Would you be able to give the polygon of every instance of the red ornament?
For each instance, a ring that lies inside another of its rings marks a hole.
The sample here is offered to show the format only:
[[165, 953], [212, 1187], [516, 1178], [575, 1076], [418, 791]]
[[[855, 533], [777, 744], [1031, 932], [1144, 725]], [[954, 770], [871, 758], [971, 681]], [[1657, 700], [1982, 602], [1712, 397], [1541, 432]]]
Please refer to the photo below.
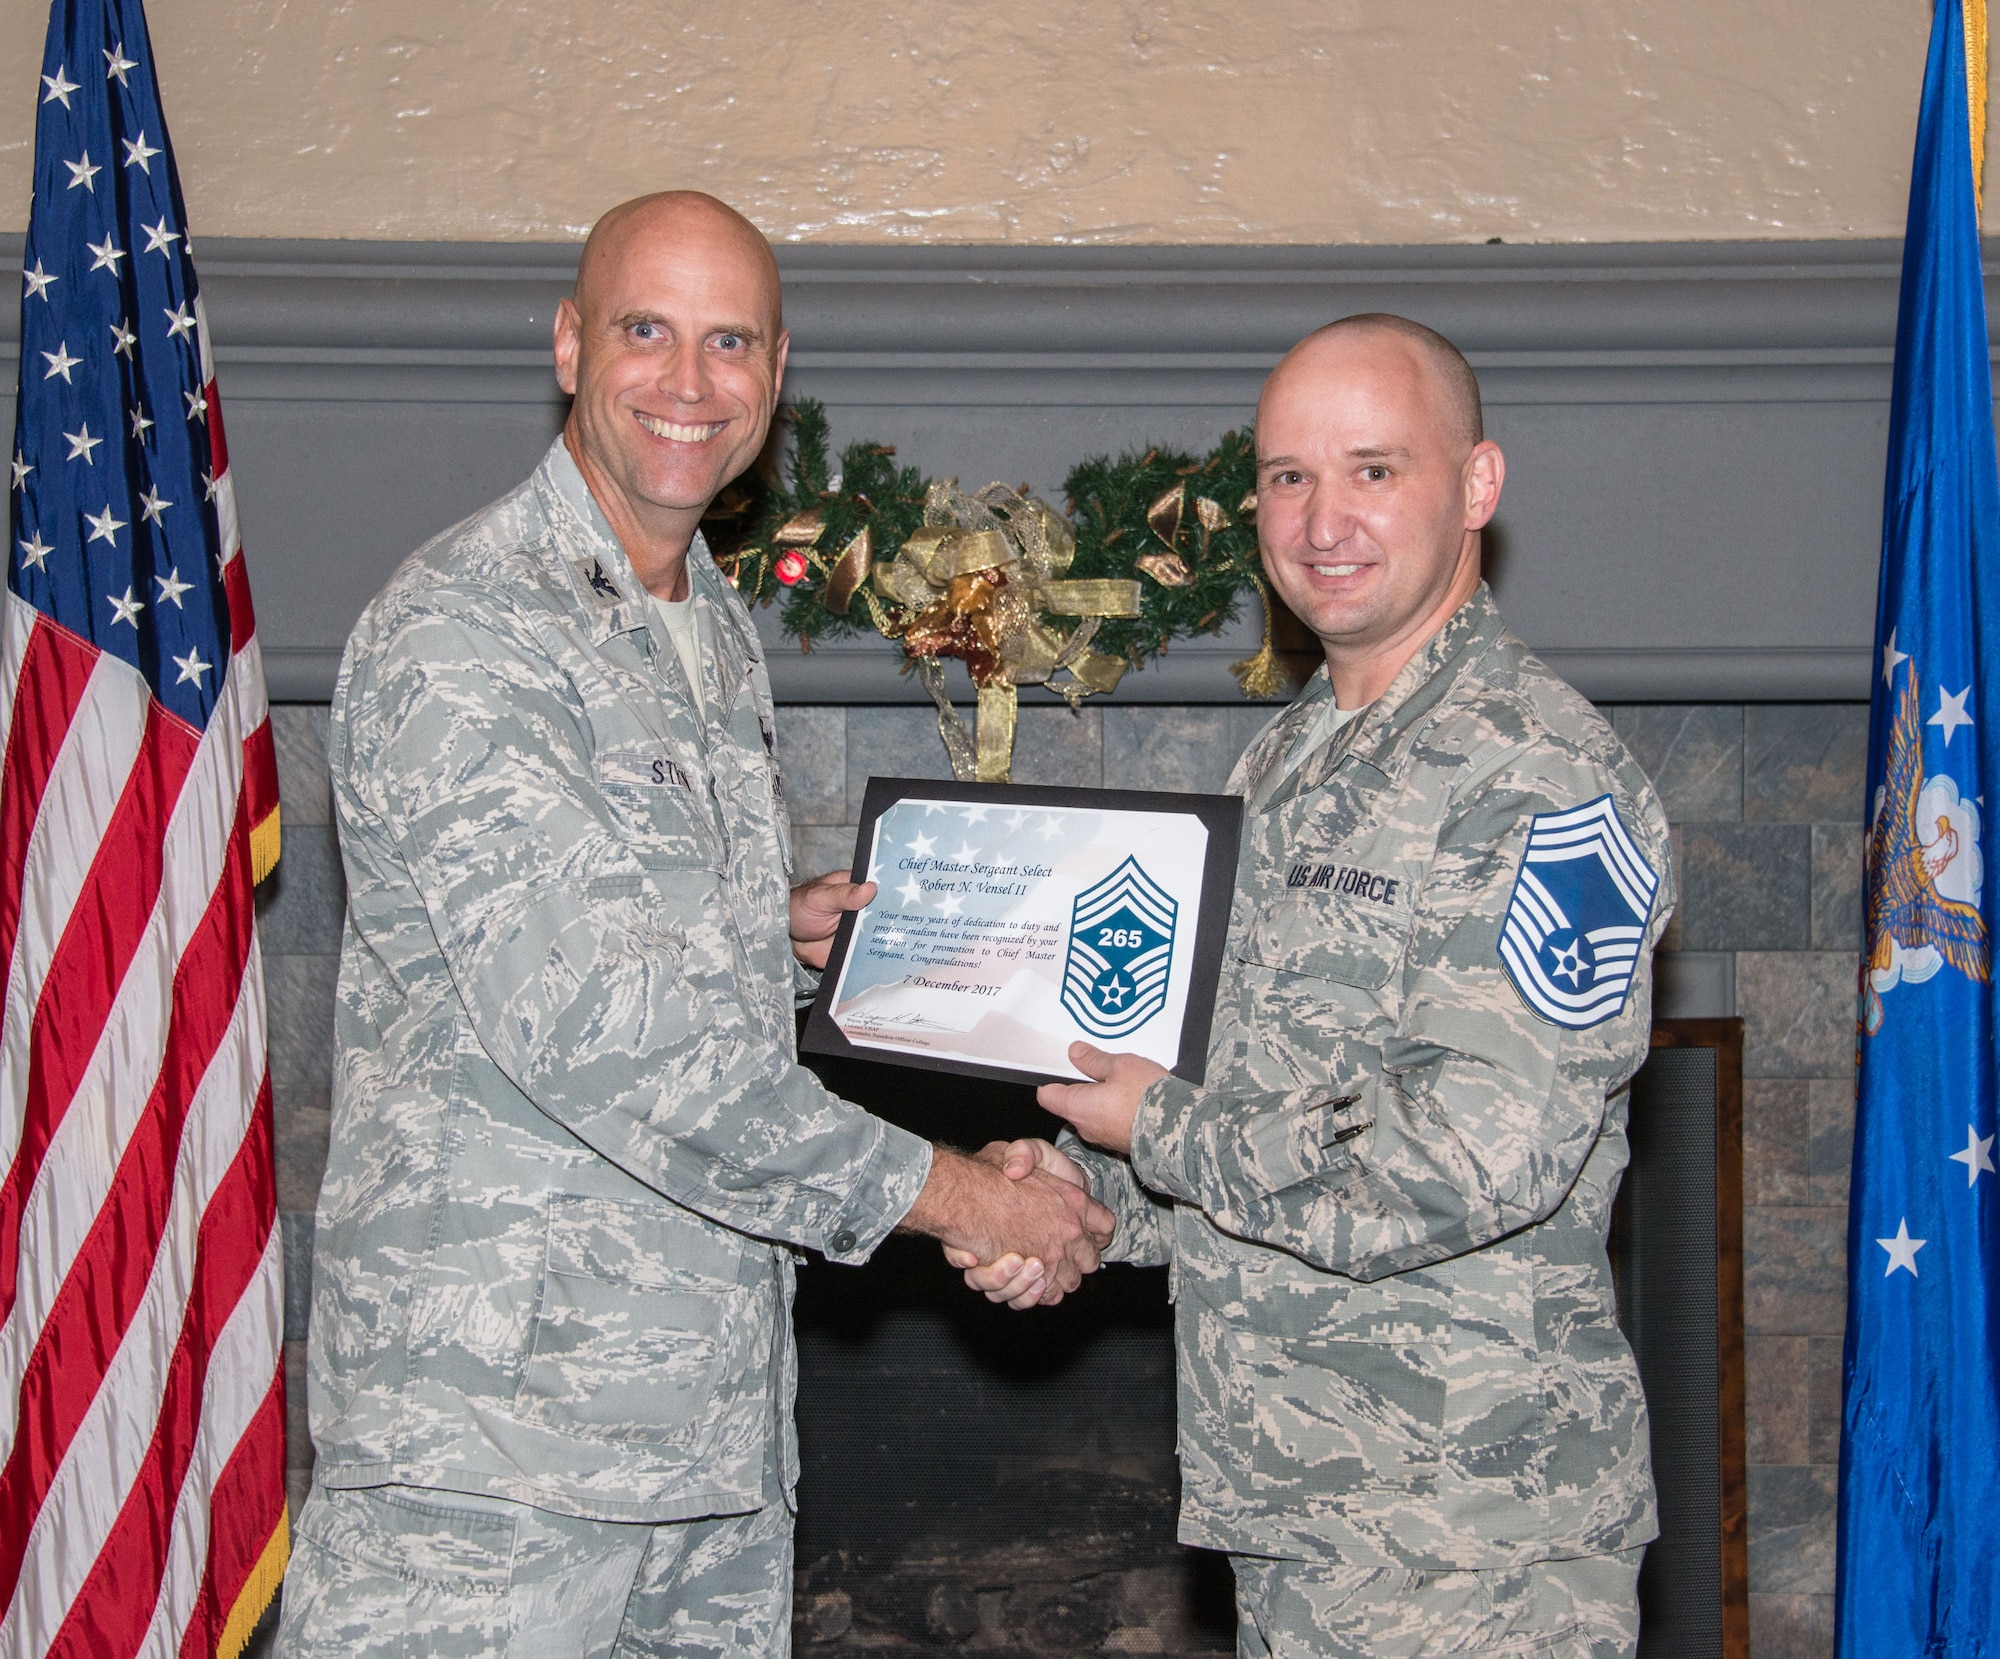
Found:
[[805, 577], [808, 567], [805, 554], [793, 549], [779, 556], [775, 563], [774, 570], [778, 580], [788, 587], [796, 584]]

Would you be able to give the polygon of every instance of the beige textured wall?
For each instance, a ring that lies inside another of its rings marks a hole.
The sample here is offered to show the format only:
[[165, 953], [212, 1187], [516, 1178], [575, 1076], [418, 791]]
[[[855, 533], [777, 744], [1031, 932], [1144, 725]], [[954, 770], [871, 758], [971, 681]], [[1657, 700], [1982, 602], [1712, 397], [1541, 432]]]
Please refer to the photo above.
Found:
[[[776, 237], [829, 241], [1384, 243], [1873, 236], [1899, 234], [1929, 0], [946, 0], [153, 0], [148, 7], [193, 224], [206, 235], [487, 239], [571, 238], [607, 205], [652, 187], [698, 185], [740, 205]], [[44, 0], [0, 5], [0, 229], [25, 225]]]

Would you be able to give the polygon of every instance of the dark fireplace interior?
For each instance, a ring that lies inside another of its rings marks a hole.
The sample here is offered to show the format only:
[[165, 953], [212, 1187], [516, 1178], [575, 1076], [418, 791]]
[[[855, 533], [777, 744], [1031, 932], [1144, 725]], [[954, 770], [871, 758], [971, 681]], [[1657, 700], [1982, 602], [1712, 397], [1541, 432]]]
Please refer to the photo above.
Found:
[[[1012, 1313], [968, 1292], [930, 1241], [894, 1236], [862, 1269], [815, 1261], [801, 1270], [797, 1315], [802, 1371], [797, 1415], [802, 1449], [795, 1644], [824, 1655], [887, 1647], [1010, 1649], [1031, 1652], [1223, 1653], [1235, 1647], [1230, 1573], [1223, 1557], [1178, 1545], [1172, 1332], [1163, 1270], [1110, 1266], [1055, 1309]], [[1038, 1109], [1028, 1088], [816, 1056], [808, 1059], [831, 1088], [922, 1135], [972, 1150], [992, 1139], [1055, 1132], [1061, 1125]]]

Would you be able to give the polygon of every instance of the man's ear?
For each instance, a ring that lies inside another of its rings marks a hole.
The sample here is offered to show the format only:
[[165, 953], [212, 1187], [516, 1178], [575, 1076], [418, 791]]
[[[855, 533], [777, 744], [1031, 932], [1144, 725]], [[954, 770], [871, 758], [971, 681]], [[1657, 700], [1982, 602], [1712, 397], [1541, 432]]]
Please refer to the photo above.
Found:
[[571, 298], [565, 297], [559, 301], [553, 328], [553, 355], [559, 388], [566, 394], [574, 395], [577, 387], [577, 368], [582, 322], [579, 311]]
[[1466, 511], [1465, 528], [1472, 531], [1483, 529], [1496, 513], [1504, 484], [1505, 468], [1504, 456], [1498, 445], [1490, 440], [1484, 440], [1472, 449], [1464, 469]]
[[774, 358], [774, 394], [781, 392], [783, 380], [787, 364], [790, 338], [788, 330], [781, 330], [777, 340]]

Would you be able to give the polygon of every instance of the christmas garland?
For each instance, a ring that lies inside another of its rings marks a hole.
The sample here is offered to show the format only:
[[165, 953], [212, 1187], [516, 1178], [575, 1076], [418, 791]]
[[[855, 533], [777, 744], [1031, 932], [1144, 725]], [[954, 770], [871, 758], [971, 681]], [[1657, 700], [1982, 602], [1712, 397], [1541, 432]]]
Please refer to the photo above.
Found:
[[[866, 441], [848, 445], [833, 466], [828, 422], [821, 404], [803, 399], [788, 412], [794, 443], [779, 476], [746, 476], [720, 499], [704, 529], [723, 572], [753, 606], [782, 601], [781, 625], [809, 651], [815, 641], [872, 632], [897, 642], [938, 706], [940, 730], [958, 777], [1002, 781], [1009, 773], [1019, 685], [1043, 683], [1072, 703], [1115, 687], [1123, 673], [1165, 652], [1172, 641], [1216, 633], [1236, 619], [1246, 590], [1267, 599], [1257, 548], [1254, 447], [1249, 433], [1230, 431], [1204, 456], [1155, 446], [1140, 454], [1084, 460], [1066, 478], [1067, 516], [1021, 489], [994, 484], [972, 494], [895, 462], [894, 448]], [[1248, 697], [1270, 696], [1284, 685], [1266, 608], [1262, 648], [1231, 669]], [[976, 736], [950, 706], [941, 665], [946, 656], [964, 660], [980, 696]]]

